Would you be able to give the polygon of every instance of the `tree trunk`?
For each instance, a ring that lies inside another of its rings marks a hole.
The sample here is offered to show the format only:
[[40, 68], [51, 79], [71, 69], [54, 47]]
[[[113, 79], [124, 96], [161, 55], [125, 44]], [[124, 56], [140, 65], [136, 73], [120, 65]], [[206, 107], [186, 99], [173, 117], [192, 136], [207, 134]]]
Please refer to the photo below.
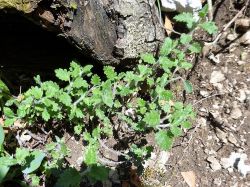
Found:
[[164, 31], [160, 23], [159, 14], [155, 5], [155, 0], [0, 0], [0, 8], [16, 10], [22, 12], [24, 16], [48, 30], [64, 36], [72, 45], [78, 48], [82, 52], [87, 55], [104, 64], [119, 64], [128, 61], [137, 59], [139, 54], [148, 52], [153, 53], [157, 51], [159, 44], [164, 39]]

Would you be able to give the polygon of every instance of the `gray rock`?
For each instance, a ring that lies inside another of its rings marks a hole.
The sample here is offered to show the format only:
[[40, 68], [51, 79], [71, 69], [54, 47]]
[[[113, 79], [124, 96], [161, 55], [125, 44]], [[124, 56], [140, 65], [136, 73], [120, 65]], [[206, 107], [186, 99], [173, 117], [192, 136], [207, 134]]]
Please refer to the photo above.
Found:
[[247, 63], [246, 61], [240, 60], [236, 62], [238, 63], [236, 64], [240, 65], [243, 65]]
[[250, 30], [248, 30], [239, 40], [241, 44], [248, 45], [250, 45]]
[[220, 71], [213, 71], [211, 75], [210, 82], [210, 83], [214, 84], [212, 83], [218, 83], [223, 81], [224, 79], [225, 81], [225, 77], [224, 74]]
[[236, 145], [237, 145], [237, 140], [231, 132], [228, 137], [228, 141], [233, 144]]
[[206, 97], [210, 95], [208, 91], [202, 90], [201, 89], [200, 94], [201, 96]]
[[219, 162], [214, 156], [211, 156], [207, 158], [207, 161], [210, 162], [210, 167], [213, 171], [217, 171], [221, 169], [221, 166]]
[[236, 107], [234, 107], [231, 112], [231, 118], [234, 119], [238, 119], [242, 116], [242, 112], [238, 106]]

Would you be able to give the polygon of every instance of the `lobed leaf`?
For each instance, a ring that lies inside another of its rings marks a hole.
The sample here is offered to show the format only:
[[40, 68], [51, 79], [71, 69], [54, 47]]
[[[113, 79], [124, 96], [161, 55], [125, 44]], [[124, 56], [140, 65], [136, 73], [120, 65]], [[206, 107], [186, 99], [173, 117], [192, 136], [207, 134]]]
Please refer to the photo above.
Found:
[[162, 130], [158, 131], [155, 135], [155, 138], [156, 142], [159, 146], [160, 148], [164, 150], [168, 150], [172, 147], [173, 141], [173, 136], [169, 131]]

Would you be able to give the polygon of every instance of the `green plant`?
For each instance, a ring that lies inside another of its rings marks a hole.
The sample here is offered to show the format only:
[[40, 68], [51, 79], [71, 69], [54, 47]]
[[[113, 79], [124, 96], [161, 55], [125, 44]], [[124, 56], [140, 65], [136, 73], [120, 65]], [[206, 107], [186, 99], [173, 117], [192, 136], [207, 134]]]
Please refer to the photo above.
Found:
[[[172, 146], [175, 139], [183, 134], [183, 130], [191, 127], [191, 121], [195, 118], [195, 114], [190, 104], [186, 105], [177, 100], [171, 88], [172, 84], [181, 83], [183, 88], [188, 94], [192, 93], [192, 86], [190, 82], [181, 77], [179, 71], [192, 69], [192, 64], [187, 60], [188, 56], [200, 53], [202, 48], [199, 42], [194, 40], [191, 34], [182, 34], [179, 39], [166, 38], [157, 57], [151, 54], [142, 54], [139, 62], [132, 70], [118, 73], [113, 66], [105, 66], [103, 70], [105, 77], [92, 73], [92, 65], [81, 66], [75, 62], [72, 62], [69, 69], [55, 69], [55, 75], [61, 82], [46, 81], [42, 82], [39, 76], [35, 77], [36, 86], [32, 87], [27, 91], [16, 98], [10, 98], [4, 106], [5, 122], [5, 127], [11, 127], [16, 120], [23, 121], [30, 127], [39, 122], [66, 124], [73, 128], [76, 135], [81, 136], [87, 143], [83, 155], [83, 159], [86, 169], [82, 173], [73, 168], [65, 167], [64, 158], [70, 155], [70, 151], [66, 146], [63, 139], [55, 137], [56, 141], [46, 145], [44, 151], [36, 150], [32, 151], [22, 148], [17, 148], [14, 156], [9, 155], [4, 149], [4, 133], [0, 125], [0, 145], [1, 151], [0, 163], [1, 167], [0, 176], [0, 183], [5, 177], [12, 166], [20, 165], [23, 173], [28, 175], [34, 185], [39, 183], [36, 173], [41, 172], [48, 176], [52, 175], [55, 169], [62, 171], [58, 176], [57, 186], [78, 186], [83, 176], [91, 181], [104, 180], [108, 177], [108, 169], [102, 166], [103, 162], [98, 149], [103, 148], [115, 153], [129, 160], [145, 159], [153, 148], [134, 141], [129, 148], [122, 148], [118, 151], [108, 147], [103, 143], [103, 139], [114, 138], [114, 133], [120, 140], [119, 132], [125, 133], [131, 139], [137, 135], [154, 134], [156, 143], [162, 150], [169, 150]], [[175, 17], [176, 21], [185, 22], [188, 28], [195, 29], [194, 25], [204, 29], [210, 34], [216, 31], [213, 23], [202, 22], [207, 12], [206, 7], [200, 13], [200, 23], [188, 18], [189, 13], [184, 13]]]

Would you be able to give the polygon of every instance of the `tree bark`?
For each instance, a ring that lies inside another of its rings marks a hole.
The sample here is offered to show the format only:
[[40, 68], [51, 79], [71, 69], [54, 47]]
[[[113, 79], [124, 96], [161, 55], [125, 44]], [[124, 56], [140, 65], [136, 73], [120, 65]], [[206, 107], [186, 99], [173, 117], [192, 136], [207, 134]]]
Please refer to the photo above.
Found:
[[148, 52], [153, 53], [157, 52], [158, 47], [165, 35], [164, 31], [160, 23], [159, 14], [155, 5], [155, 0], [0, 0], [0, 8], [5, 9], [12, 9], [23, 13], [25, 17], [26, 17], [35, 23], [40, 25], [49, 31], [52, 31], [64, 36], [71, 44], [79, 49], [85, 54], [104, 64], [112, 64], [114, 65], [137, 59], [139, 54]]

